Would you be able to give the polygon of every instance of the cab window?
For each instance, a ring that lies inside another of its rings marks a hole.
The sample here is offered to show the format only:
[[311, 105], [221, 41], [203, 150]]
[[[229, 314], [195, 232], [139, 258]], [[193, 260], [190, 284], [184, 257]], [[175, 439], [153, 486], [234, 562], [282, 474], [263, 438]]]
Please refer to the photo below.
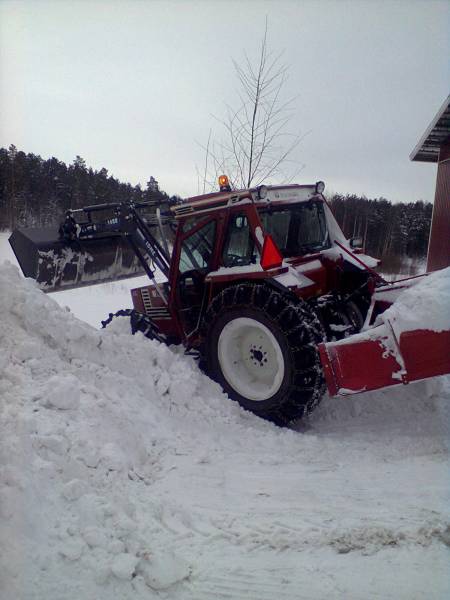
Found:
[[202, 227], [193, 233], [184, 240], [181, 247], [181, 253], [179, 267], [181, 274], [193, 270], [203, 270], [207, 268], [213, 252], [215, 239], [216, 221], [209, 221]]
[[222, 257], [224, 267], [242, 266], [256, 263], [259, 258], [259, 254], [252, 237], [247, 216], [244, 214], [237, 214], [230, 217], [228, 224], [228, 229]]

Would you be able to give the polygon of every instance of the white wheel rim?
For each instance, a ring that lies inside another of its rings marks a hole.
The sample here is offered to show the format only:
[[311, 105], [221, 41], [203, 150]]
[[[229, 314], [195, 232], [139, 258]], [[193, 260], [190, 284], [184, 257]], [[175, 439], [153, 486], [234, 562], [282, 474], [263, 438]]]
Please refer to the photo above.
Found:
[[218, 358], [222, 373], [229, 385], [238, 393], [245, 398], [256, 401], [266, 400], [276, 394], [282, 383], [285, 371], [283, 355], [279, 344], [272, 332], [263, 324], [253, 319], [241, 317], [228, 322], [221, 331], [218, 342]]

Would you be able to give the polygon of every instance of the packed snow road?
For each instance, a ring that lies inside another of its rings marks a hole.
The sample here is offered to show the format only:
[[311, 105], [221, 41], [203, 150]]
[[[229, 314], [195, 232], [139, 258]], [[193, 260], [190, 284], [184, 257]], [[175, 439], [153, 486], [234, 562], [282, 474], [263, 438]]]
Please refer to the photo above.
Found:
[[200, 373], [192, 359], [140, 336], [130, 337], [127, 324], [119, 321], [101, 332], [82, 322], [19, 275], [15, 267], [3, 264], [0, 268], [0, 412], [2, 431], [0, 442], [0, 598], [7, 600], [85, 600], [169, 598], [176, 600], [244, 599], [413, 598], [441, 599], [449, 597], [450, 487], [448, 451], [450, 388], [446, 378], [346, 399], [329, 399], [296, 431], [279, 429], [245, 412], [225, 397], [217, 385]]

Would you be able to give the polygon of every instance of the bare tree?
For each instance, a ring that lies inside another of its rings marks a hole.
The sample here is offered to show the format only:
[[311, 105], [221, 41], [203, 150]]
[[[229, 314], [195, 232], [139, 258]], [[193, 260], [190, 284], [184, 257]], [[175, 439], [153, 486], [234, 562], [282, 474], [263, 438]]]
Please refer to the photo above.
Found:
[[221, 128], [221, 135], [212, 137], [210, 132], [207, 145], [202, 146], [206, 154], [203, 182], [203, 192], [206, 186], [215, 187], [218, 173], [226, 173], [233, 188], [248, 188], [276, 178], [278, 183], [291, 181], [301, 169], [291, 159], [291, 155], [303, 137], [288, 130], [293, 116], [294, 97], [283, 101], [283, 93], [287, 78], [288, 66], [281, 61], [281, 54], [275, 55], [269, 51], [267, 41], [267, 20], [257, 61], [253, 65], [246, 53], [242, 62], [233, 61], [239, 86], [237, 108], [227, 104], [225, 117], [221, 119], [215, 117]]

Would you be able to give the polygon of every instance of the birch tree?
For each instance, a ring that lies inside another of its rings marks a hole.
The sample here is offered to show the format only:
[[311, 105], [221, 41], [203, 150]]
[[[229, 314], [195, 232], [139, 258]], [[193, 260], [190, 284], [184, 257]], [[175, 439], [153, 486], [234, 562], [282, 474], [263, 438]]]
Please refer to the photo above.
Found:
[[290, 127], [294, 113], [294, 98], [285, 99], [284, 95], [286, 82], [288, 77], [288, 66], [282, 62], [282, 55], [271, 52], [268, 47], [267, 22], [257, 59], [253, 64], [245, 52], [241, 62], [233, 61], [238, 87], [236, 105], [226, 105], [225, 117], [221, 118], [214, 117], [219, 127], [219, 135], [209, 135], [208, 142], [203, 148], [206, 156], [203, 174], [198, 171], [199, 180], [203, 180], [203, 192], [207, 186], [216, 189], [217, 174], [226, 173], [233, 189], [253, 187], [271, 180], [281, 183], [291, 181], [302, 167], [290, 159], [301, 140], [301, 136], [292, 132]]

